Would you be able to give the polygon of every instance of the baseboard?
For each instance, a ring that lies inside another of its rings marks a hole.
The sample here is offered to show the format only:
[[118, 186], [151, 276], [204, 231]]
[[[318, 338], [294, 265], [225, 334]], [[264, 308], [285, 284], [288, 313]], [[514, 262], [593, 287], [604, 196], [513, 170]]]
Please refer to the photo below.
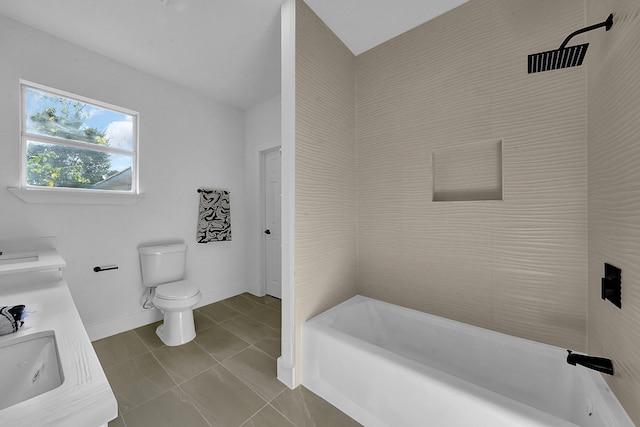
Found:
[[295, 380], [295, 366], [286, 361], [282, 356], [277, 359], [277, 379], [291, 389], [293, 389], [296, 387]]
[[[84, 326], [91, 341], [95, 341], [107, 337], [152, 323], [162, 319], [164, 315], [158, 310], [154, 308], [147, 310], [142, 309], [140, 311], [103, 322], [87, 325]], [[244, 291], [238, 291], [238, 287], [227, 287], [202, 294], [202, 300], [196, 306], [196, 308], [216, 302], [242, 293]]]
[[84, 326], [91, 341], [94, 341], [152, 323], [162, 319], [162, 313], [158, 310], [154, 308], [147, 310], [141, 311], [128, 315], [102, 322]]
[[240, 289], [237, 287], [230, 287], [232, 286], [214, 290], [203, 294], [201, 301], [196, 305], [196, 308], [214, 303], [240, 294], [246, 291], [244, 289]]

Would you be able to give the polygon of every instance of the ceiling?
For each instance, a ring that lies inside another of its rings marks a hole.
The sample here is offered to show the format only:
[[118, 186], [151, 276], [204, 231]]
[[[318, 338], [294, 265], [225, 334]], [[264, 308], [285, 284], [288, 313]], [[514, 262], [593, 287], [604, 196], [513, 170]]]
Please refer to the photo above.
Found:
[[[0, 14], [128, 65], [241, 109], [246, 109], [278, 94], [280, 90], [280, 5], [288, 0], [59, 0], [0, 0]], [[469, 0], [307, 0], [305, 1], [351, 50], [357, 55]]]

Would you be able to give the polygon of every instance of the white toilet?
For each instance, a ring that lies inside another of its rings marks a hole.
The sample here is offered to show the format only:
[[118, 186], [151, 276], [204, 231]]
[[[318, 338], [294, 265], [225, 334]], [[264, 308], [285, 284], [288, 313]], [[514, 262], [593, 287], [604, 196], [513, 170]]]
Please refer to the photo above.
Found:
[[157, 328], [156, 332], [164, 344], [168, 346], [177, 346], [188, 342], [194, 339], [196, 335], [193, 313], [193, 308], [201, 299], [201, 293], [196, 285], [184, 279], [187, 245], [183, 244], [144, 247], [139, 248], [143, 283], [147, 287], [155, 288], [155, 293], [151, 303], [164, 314], [164, 323]]

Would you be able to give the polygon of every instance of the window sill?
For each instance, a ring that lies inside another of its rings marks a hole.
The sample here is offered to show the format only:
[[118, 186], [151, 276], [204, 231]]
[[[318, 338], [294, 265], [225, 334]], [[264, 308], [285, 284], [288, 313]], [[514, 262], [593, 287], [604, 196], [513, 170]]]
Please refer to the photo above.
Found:
[[62, 190], [46, 190], [34, 188], [24, 189], [25, 188], [8, 187], [8, 190], [17, 197], [27, 203], [68, 204], [83, 204], [106, 205], [132, 205], [144, 198], [144, 194], [126, 194], [109, 192]]

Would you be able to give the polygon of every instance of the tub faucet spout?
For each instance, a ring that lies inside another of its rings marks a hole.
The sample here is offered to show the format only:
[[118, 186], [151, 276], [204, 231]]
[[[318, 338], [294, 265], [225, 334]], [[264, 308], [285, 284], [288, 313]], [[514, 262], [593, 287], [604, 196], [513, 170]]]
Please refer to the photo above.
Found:
[[570, 350], [568, 350], [567, 363], [574, 365], [578, 364], [594, 370], [610, 375], [614, 374], [612, 361], [610, 359], [579, 354], [575, 354]]

